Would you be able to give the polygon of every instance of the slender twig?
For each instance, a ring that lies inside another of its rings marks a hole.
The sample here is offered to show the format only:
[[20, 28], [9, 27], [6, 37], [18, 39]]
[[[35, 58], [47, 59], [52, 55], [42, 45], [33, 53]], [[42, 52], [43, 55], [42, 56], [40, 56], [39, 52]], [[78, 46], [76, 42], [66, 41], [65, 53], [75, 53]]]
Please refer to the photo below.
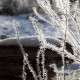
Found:
[[23, 74], [23, 80], [26, 80], [26, 76], [25, 65], [28, 65], [29, 70], [31, 71], [33, 76], [35, 80], [39, 80], [37, 78], [37, 74], [36, 73], [33, 69], [33, 68], [30, 63], [28, 59], [28, 53], [26, 53], [21, 42], [21, 39], [19, 37], [19, 33], [17, 25], [15, 20], [14, 19], [14, 24], [16, 35], [19, 45], [20, 48], [22, 53], [23, 53], [23, 71], [22, 76]]

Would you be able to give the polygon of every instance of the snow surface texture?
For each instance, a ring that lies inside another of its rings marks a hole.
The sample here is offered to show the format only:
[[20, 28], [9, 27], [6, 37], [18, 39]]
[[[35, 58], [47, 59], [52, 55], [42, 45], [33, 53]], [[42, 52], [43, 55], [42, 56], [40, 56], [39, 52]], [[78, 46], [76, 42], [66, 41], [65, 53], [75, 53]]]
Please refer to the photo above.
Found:
[[[76, 70], [80, 69], [80, 62], [76, 62], [78, 61], [74, 62], [73, 63], [66, 66], [65, 67], [64, 69], [67, 70]], [[62, 66], [61, 68], [58, 68], [58, 70], [62, 70]]]
[[[15, 34], [13, 21], [15, 18], [17, 26], [19, 31], [20, 37], [33, 36], [37, 35], [36, 34], [35, 29], [33, 27], [32, 23], [29, 19], [29, 15], [30, 16], [34, 14], [23, 14], [16, 16], [11, 16], [13, 17], [9, 16], [6, 16], [0, 15], [0, 36], [13, 37], [15, 37]], [[60, 33], [58, 29], [56, 28], [58, 27], [53, 27], [50, 25], [41, 20], [39, 20], [41, 29], [42, 29], [44, 35], [47, 36], [57, 38], [62, 38], [63, 35], [61, 34]], [[75, 34], [76, 38], [78, 38], [80, 41], [80, 39], [77, 28], [73, 28], [75, 27], [74, 23], [71, 22], [71, 18], [69, 18], [69, 23], [70, 21], [69, 26], [69, 27], [74, 34]], [[43, 16], [48, 19], [48, 17], [47, 16], [43, 14], [42, 16]], [[80, 18], [78, 18], [78, 22], [80, 23]]]
[[[23, 46], [30, 47], [38, 47], [40, 44], [36, 36], [31, 36], [33, 37], [29, 36], [27, 37], [20, 37], [21, 41], [23, 45]], [[18, 45], [18, 42], [16, 37], [12, 37], [14, 38], [9, 38], [2, 40], [0, 40], [0, 47], [1, 45], [4, 46], [2, 45], [7, 46], [14, 45]], [[51, 38], [47, 37], [49, 38], [46, 38], [47, 42], [48, 42], [55, 45], [59, 47], [60, 45], [60, 41], [50, 37]]]
[[[29, 14], [25, 15], [27, 14], [21, 14], [23, 15], [14, 16], [12, 17], [0, 15], [0, 36], [13, 37], [15, 37], [15, 34], [13, 21], [15, 18], [19, 31], [20, 37], [32, 36], [36, 35], [35, 29], [33, 27], [32, 23], [29, 19], [29, 16], [33, 15], [31, 14], [27, 15]], [[40, 26], [42, 30], [44, 35], [47, 36], [56, 37], [60, 37], [61, 39], [61, 34], [59, 32], [56, 28], [52, 28], [51, 25], [48, 24], [43, 21], [39, 20], [40, 24], [41, 22]]]

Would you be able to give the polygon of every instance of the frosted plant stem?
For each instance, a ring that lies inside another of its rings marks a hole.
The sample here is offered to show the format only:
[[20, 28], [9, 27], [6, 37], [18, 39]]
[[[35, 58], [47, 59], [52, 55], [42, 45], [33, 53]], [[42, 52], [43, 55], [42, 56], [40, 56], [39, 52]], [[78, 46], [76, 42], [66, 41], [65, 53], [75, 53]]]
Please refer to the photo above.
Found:
[[78, 9], [79, 4], [79, 0], [76, 1], [76, 6], [74, 18], [76, 18]]
[[[30, 17], [30, 21], [31, 20], [36, 32], [37, 32], [37, 36], [39, 41], [40, 41], [40, 50], [38, 51], [38, 55], [37, 62], [38, 60], [37, 64], [37, 68], [39, 72], [40, 71], [39, 62], [38, 64], [40, 55], [41, 53], [42, 62], [41, 60], [42, 68], [42, 80], [46, 80], [47, 79], [47, 75], [46, 77], [47, 73], [45, 67], [45, 56], [44, 52], [46, 48], [45, 45], [46, 41], [41, 30], [39, 26], [39, 22], [34, 18]], [[40, 72], [39, 75], [40, 76], [41, 76]], [[39, 68], [38, 69], [38, 67], [39, 67]]]
[[24, 50], [20, 39], [19, 36], [18, 27], [17, 29], [16, 21], [14, 21], [14, 25], [16, 33], [18, 44], [19, 42], [19, 46], [23, 54], [23, 71], [22, 76], [23, 80], [26, 80], [26, 73], [25, 69], [26, 63], [24, 62], [26, 62], [25, 58], [24, 54], [25, 56], [25, 51]]
[[56, 77], [57, 75], [57, 80], [59, 80], [59, 75], [57, 71]]
[[[41, 46], [39, 52], [38, 50], [39, 56], [40, 58], [40, 54], [41, 54], [42, 60], [41, 62], [42, 66], [42, 80], [46, 80], [46, 78], [44, 78], [48, 76], [45, 76], [45, 72], [46, 74], [45, 65], [45, 57], [44, 53], [45, 51], [45, 47], [43, 46]], [[38, 70], [39, 71], [40, 71], [40, 68], [38, 68], [39, 66], [39, 62], [38, 64], [39, 60], [39, 59], [38, 57], [37, 62], [38, 60], [37, 64], [38, 66], [37, 66]], [[39, 76], [40, 80], [41, 80], [41, 73], [39, 72], [39, 75], [40, 77]]]
[[80, 28], [77, 20], [76, 17], [75, 17], [69, 12], [70, 15], [76, 24], [77, 29], [78, 29], [80, 35]]
[[59, 4], [63, 14], [65, 13], [62, 7], [61, 0], [59, 0]]
[[43, 46], [41, 50], [42, 56], [42, 62], [41, 60], [42, 65], [42, 69], [43, 73], [42, 71], [43, 75], [42, 73], [43, 77], [43, 80], [45, 80], [45, 69], [46, 71], [45, 66], [45, 57], [44, 50], [45, 52], [45, 47]]
[[[37, 57], [37, 69], [39, 77], [40, 80], [45, 80], [45, 58], [44, 54], [45, 48], [42, 46], [41, 46], [38, 52]], [[42, 62], [41, 60], [42, 66], [42, 73], [43, 75], [41, 77], [40, 65], [39, 67], [40, 61], [39, 60], [40, 58], [40, 54], [42, 57]], [[43, 78], [42, 79], [42, 77], [43, 77]]]
[[67, 6], [68, 0], [67, 0], [66, 7], [66, 26], [65, 30], [65, 34], [64, 38], [65, 36], [64, 40], [63, 53], [62, 57], [63, 61], [63, 80], [65, 80], [65, 73], [64, 69], [65, 63], [65, 57], [64, 53], [66, 42], [67, 29], [68, 25], [67, 12]]
[[36, 58], [37, 62], [37, 68], [38, 76], [39, 80], [42, 80], [41, 72], [39, 64], [40, 64], [40, 57], [41, 53], [40, 52], [40, 48], [37, 53], [37, 60]]
[[80, 33], [80, 29], [77, 19], [75, 18], [74, 20], [76, 24], [77, 29], [78, 27], [79, 35]]
[[17, 38], [19, 45], [20, 48], [23, 54], [23, 70], [22, 77], [23, 75], [23, 80], [26, 80], [26, 76], [25, 65], [28, 65], [29, 70], [31, 71], [33, 76], [35, 80], [38, 80], [37, 77], [36, 73], [33, 69], [33, 68], [29, 62], [28, 57], [28, 53], [26, 53], [21, 42], [20, 37], [19, 39], [19, 34], [16, 22], [14, 19], [14, 25], [16, 33]]
[[76, 3], [75, 15], [73, 16], [69, 11], [69, 13], [75, 22], [76, 24], [77, 29], [78, 27], [79, 35], [80, 33], [80, 28], [76, 17], [77, 17], [78, 8], [79, 4], [79, 0], [77, 0]]

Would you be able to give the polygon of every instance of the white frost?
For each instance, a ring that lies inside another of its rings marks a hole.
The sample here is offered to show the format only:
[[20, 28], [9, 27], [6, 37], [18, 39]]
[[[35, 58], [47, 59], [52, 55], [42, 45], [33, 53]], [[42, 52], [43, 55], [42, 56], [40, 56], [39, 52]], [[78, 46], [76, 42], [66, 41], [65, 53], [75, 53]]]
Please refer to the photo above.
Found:
[[[78, 61], [74, 62], [73, 63], [68, 65], [64, 67], [65, 70], [69, 70], [67, 69], [72, 70], [76, 70], [80, 68], [80, 62], [76, 62]], [[61, 68], [58, 69], [61, 70], [62, 70], [62, 66]]]
[[[32, 47], [38, 47], [40, 43], [37, 38], [36, 36], [30, 36], [26, 37], [20, 37], [21, 41], [23, 45], [23, 46]], [[18, 45], [18, 42], [16, 37], [11, 37], [13, 38], [9, 38], [2, 40], [0, 40], [0, 46], [5, 46]], [[47, 42], [48, 42], [57, 46], [60, 46], [60, 41], [51, 37], [46, 37]]]

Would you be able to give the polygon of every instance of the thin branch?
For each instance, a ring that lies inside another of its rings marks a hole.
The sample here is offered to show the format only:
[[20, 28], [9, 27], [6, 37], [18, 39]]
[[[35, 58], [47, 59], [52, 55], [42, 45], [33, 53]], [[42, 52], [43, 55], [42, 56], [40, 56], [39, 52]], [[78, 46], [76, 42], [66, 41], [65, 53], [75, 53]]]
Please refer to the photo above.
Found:
[[37, 77], [36, 73], [33, 69], [33, 68], [30, 63], [28, 59], [28, 53], [26, 53], [21, 42], [20, 38], [19, 37], [19, 33], [17, 25], [15, 19], [14, 22], [13, 21], [14, 25], [14, 26], [16, 34], [16, 35], [19, 45], [20, 48], [22, 53], [23, 53], [23, 80], [26, 80], [26, 74], [25, 69], [25, 65], [28, 65], [29, 70], [31, 71], [33, 76], [35, 80], [38, 80]]

